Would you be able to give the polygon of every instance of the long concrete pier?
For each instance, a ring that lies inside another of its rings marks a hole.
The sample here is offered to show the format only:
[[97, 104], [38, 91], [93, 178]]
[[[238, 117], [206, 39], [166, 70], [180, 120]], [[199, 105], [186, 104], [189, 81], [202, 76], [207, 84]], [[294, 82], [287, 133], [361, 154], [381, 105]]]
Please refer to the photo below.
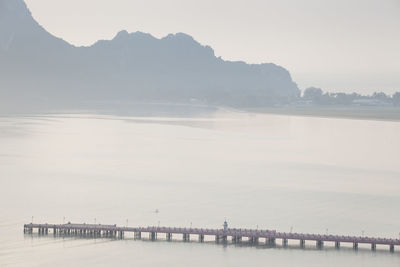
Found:
[[223, 229], [190, 228], [168, 227], [122, 227], [115, 225], [87, 224], [75, 224], [71, 223], [63, 224], [35, 224], [31, 223], [24, 225], [24, 234], [30, 234], [37, 233], [40, 235], [48, 235], [48, 234], [68, 236], [81, 236], [95, 238], [103, 237], [108, 238], [124, 238], [126, 233], [133, 233], [134, 239], [141, 239], [143, 234], [148, 234], [149, 240], [156, 240], [160, 234], [164, 234], [167, 241], [172, 241], [173, 235], [178, 235], [185, 242], [189, 242], [192, 237], [196, 236], [199, 242], [204, 242], [206, 236], [215, 238], [216, 243], [224, 243], [231, 242], [236, 244], [246, 242], [249, 244], [264, 244], [274, 247], [279, 240], [284, 248], [288, 245], [288, 240], [297, 241], [301, 248], [305, 247], [306, 242], [313, 242], [317, 248], [322, 249], [325, 243], [332, 243], [338, 250], [342, 243], [347, 243], [352, 245], [357, 251], [359, 244], [369, 244], [372, 250], [376, 250], [378, 244], [388, 247], [390, 252], [394, 252], [396, 246], [400, 246], [400, 239], [395, 239], [374, 237], [370, 237], [335, 235], [328, 235], [278, 232], [274, 230], [263, 230], [228, 228], [226, 222]]

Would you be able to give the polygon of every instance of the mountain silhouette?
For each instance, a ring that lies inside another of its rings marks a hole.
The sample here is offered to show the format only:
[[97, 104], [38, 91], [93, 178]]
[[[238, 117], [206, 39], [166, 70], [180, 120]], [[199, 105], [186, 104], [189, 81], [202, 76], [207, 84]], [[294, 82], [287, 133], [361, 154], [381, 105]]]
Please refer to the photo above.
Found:
[[247, 64], [243, 62], [232, 62], [216, 57], [211, 47], [202, 45], [185, 33], [171, 34], [159, 40], [148, 33], [120, 31], [112, 40], [101, 40], [88, 47], [76, 47], [49, 33], [35, 21], [23, 0], [0, 0], [0, 103], [3, 108], [41, 107], [66, 108], [89, 108], [98, 104], [133, 102], [168, 102], [179, 103], [196, 102], [205, 104], [240, 107], [265, 106], [288, 102], [299, 96], [299, 90], [287, 70], [274, 64]]

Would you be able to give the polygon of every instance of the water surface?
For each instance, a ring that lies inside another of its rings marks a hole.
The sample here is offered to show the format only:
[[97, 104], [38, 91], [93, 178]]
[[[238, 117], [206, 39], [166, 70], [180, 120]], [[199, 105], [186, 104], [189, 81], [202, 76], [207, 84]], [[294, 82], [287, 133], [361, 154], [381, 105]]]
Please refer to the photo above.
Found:
[[208, 243], [153, 242], [126, 240], [60, 238], [29, 236], [23, 236], [23, 224], [31, 221], [45, 223], [60, 223], [64, 221], [142, 226], [155, 225], [194, 227], [220, 227], [226, 218], [232, 227], [276, 229], [283, 231], [361, 235], [399, 238], [400, 230], [400, 138], [400, 123], [394, 122], [319, 118], [220, 112], [212, 116], [198, 117], [124, 117], [77, 114], [15, 117], [0, 117], [0, 266], [86, 266], [95, 264], [101, 266], [246, 266], [250, 265], [295, 266], [400, 266], [400, 253], [389, 254], [387, 247], [379, 247], [377, 253], [361, 246], [358, 252], [344, 248], [339, 251], [328, 248], [318, 252], [310, 241], [306, 250], [299, 250], [294, 242], [289, 249], [278, 248], [225, 246]]

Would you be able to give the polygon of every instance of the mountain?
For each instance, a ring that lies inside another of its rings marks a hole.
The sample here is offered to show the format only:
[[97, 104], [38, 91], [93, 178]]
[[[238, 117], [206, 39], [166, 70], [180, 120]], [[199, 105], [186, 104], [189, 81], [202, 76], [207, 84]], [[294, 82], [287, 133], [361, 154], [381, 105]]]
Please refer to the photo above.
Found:
[[290, 101], [299, 95], [299, 90], [287, 70], [274, 64], [247, 64], [243, 62], [226, 61], [216, 57], [211, 47], [201, 45], [190, 36], [182, 33], [172, 34], [160, 39], [141, 32], [130, 33], [121, 30], [112, 40], [101, 40], [89, 47], [76, 47], [50, 34], [35, 21], [23, 0], [0, 0], [0, 103], [3, 108], [7, 106], [16, 108], [31, 107], [92, 108], [90, 105], [127, 102], [169, 102], [186, 103], [192, 101], [206, 104], [239, 107], [266, 106]]

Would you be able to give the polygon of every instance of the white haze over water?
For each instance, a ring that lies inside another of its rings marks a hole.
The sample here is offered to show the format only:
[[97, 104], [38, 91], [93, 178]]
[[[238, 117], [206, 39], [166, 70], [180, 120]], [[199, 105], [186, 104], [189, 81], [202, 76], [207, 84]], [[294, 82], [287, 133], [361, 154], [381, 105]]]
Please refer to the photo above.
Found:
[[213, 116], [190, 118], [145, 118], [89, 115], [58, 115], [0, 118], [0, 266], [133, 266], [239, 266], [268, 264], [272, 266], [400, 266], [400, 253], [389, 254], [387, 246], [374, 253], [362, 245], [357, 253], [346, 247], [338, 251], [328, 247], [321, 251], [315, 250], [311, 241], [306, 250], [297, 249], [298, 244], [292, 243], [290, 249], [223, 246], [210, 243], [152, 242], [128, 240], [119, 241], [45, 237], [24, 237], [22, 226], [34, 217], [34, 222], [62, 223], [64, 215], [67, 221], [93, 223], [95, 217], [97, 223], [114, 224], [136, 226], [156, 225], [196, 227], [220, 227], [226, 217], [232, 227], [263, 228], [299, 232], [346, 234], [377, 236], [398, 238], [400, 230], [400, 180], [400, 167], [398, 160], [400, 145], [400, 122], [369, 121], [231, 113], [221, 112]]
[[173, 0], [169, 1], [155, 0], [144, 1], [134, 0], [67, 0], [26, 0], [36, 20], [52, 33], [76, 45], [89, 45], [100, 39], [112, 39], [119, 30], [125, 29], [130, 32], [141, 31], [150, 33], [159, 38], [175, 32], [184, 32], [191, 35], [201, 43], [209, 45], [215, 49], [216, 55], [228, 60], [243, 60], [250, 63], [272, 62], [282, 66], [290, 71], [294, 79], [302, 89], [311, 86], [321, 87], [330, 91], [357, 91], [363, 94], [381, 90], [390, 93], [400, 89], [400, 37], [398, 33], [400, 26], [400, 2], [396, 0], [338, 0], [334, 1], [306, 0], [301, 1], [293, 0], [250, 0], [246, 1], [210, 0]]

